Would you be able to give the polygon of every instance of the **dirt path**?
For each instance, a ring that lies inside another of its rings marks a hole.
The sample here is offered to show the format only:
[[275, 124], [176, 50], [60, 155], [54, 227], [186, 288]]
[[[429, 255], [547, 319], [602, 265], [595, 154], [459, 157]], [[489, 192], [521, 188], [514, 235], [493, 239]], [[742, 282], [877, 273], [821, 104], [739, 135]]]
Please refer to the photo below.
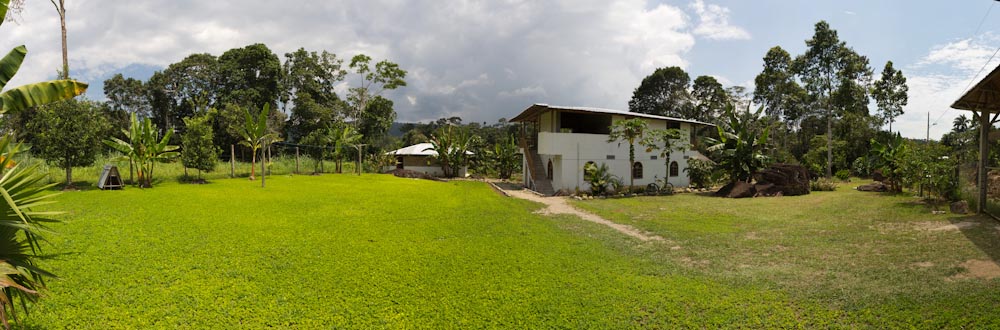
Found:
[[577, 216], [584, 220], [604, 225], [624, 234], [638, 239], [644, 241], [663, 241], [663, 238], [655, 235], [648, 235], [633, 227], [626, 225], [613, 222], [592, 213], [586, 212], [570, 205], [567, 197], [541, 197], [527, 190], [503, 190], [512, 197], [523, 199], [544, 204], [546, 208], [540, 210], [538, 213], [546, 215], [559, 214], [568, 214]]

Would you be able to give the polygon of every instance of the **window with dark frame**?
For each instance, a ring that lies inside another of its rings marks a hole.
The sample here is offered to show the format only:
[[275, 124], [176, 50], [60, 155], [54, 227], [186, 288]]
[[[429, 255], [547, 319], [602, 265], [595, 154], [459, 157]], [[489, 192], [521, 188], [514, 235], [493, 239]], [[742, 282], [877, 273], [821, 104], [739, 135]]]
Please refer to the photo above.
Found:
[[643, 177], [643, 165], [639, 162], [634, 162], [632, 168], [632, 177], [635, 179], [642, 179]]

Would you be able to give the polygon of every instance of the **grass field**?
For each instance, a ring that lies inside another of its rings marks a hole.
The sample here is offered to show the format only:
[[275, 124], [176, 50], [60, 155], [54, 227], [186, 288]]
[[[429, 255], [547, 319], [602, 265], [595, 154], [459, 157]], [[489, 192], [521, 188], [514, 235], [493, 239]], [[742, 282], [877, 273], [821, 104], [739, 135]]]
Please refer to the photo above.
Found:
[[1000, 322], [1000, 271], [995, 263], [1000, 260], [1000, 223], [988, 217], [930, 213], [932, 208], [913, 196], [857, 192], [849, 185], [842, 185], [836, 192], [815, 192], [806, 196], [775, 198], [727, 199], [691, 194], [663, 197], [575, 201], [575, 205], [620, 223], [628, 224], [666, 238], [669, 243], [651, 248], [650, 258], [657, 263], [678, 265], [678, 274], [739, 286], [747, 286], [782, 292], [792, 300], [821, 302], [848, 319], [868, 314], [874, 315], [880, 324], [867, 324], [878, 327], [893, 326], [996, 328]]
[[[641, 243], [604, 227], [567, 216], [553, 218], [532, 214], [540, 205], [502, 197], [480, 182], [437, 182], [371, 175], [280, 176], [269, 177], [267, 189], [245, 179], [219, 179], [203, 186], [165, 182], [150, 190], [69, 192], [59, 197], [58, 209], [69, 211], [53, 229], [46, 252], [60, 255], [42, 264], [59, 275], [26, 321], [31, 328], [483, 328], [561, 328], [876, 327], [907, 325], [922, 327], [996, 327], [998, 280], [960, 279], [955, 261], [988, 257], [990, 233], [984, 221], [982, 232], [908, 231], [917, 223], [949, 224], [949, 217], [927, 215], [922, 206], [911, 206], [909, 197], [858, 196], [846, 191], [793, 198], [730, 201], [691, 195], [584, 202], [580, 204], [613, 219], [656, 232], [672, 241]], [[928, 267], [913, 266], [914, 261], [934, 263]]]

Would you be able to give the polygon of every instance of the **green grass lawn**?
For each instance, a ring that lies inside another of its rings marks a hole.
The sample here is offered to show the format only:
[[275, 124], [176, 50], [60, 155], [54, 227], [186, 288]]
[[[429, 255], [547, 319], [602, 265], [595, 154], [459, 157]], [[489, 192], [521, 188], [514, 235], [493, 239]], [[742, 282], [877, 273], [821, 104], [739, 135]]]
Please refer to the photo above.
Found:
[[[921, 327], [998, 326], [998, 281], [947, 280], [960, 272], [953, 261], [987, 257], [989, 232], [940, 232], [909, 231], [915, 222], [949, 223], [949, 217], [927, 215], [922, 206], [910, 206], [910, 198], [837, 192], [797, 198], [726, 200], [691, 195], [584, 202], [581, 206], [662, 235], [673, 242], [639, 242], [604, 227], [567, 216], [549, 217], [532, 214], [540, 205], [501, 196], [482, 183], [424, 181], [380, 175], [269, 176], [267, 189], [245, 179], [219, 179], [203, 186], [167, 182], [148, 190], [70, 192], [61, 195], [56, 208], [69, 211], [53, 229], [46, 252], [61, 254], [42, 264], [59, 275], [26, 320], [29, 327], [46, 328], [483, 328], [553, 328], [881, 327], [904, 324]], [[932, 262], [930, 267], [911, 266], [915, 262]]]
[[1000, 261], [1000, 223], [986, 217], [931, 213], [931, 208], [912, 196], [857, 192], [849, 185], [842, 185], [836, 192], [815, 192], [806, 196], [774, 198], [728, 199], [693, 194], [659, 197], [578, 201], [573, 204], [617, 222], [627, 224], [664, 237], [669, 243], [649, 248], [647, 257], [659, 264], [676, 266], [676, 274], [737, 286], [746, 286], [782, 292], [794, 301], [818, 302], [836, 311], [844, 319], [875, 317], [873, 326], [966, 327], [979, 328], [1000, 326], [1000, 278], [989, 280], [974, 277], [965, 264], [969, 260]]

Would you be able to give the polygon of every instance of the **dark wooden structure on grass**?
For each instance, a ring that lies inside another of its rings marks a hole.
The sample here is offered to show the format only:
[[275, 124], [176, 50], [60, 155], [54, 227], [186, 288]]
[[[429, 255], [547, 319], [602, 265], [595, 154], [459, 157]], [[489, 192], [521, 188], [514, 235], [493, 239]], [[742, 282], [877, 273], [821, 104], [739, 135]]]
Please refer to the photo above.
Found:
[[120, 175], [117, 167], [112, 165], [105, 165], [97, 183], [97, 187], [102, 190], [115, 189], [123, 189], [124, 185], [123, 181]]

